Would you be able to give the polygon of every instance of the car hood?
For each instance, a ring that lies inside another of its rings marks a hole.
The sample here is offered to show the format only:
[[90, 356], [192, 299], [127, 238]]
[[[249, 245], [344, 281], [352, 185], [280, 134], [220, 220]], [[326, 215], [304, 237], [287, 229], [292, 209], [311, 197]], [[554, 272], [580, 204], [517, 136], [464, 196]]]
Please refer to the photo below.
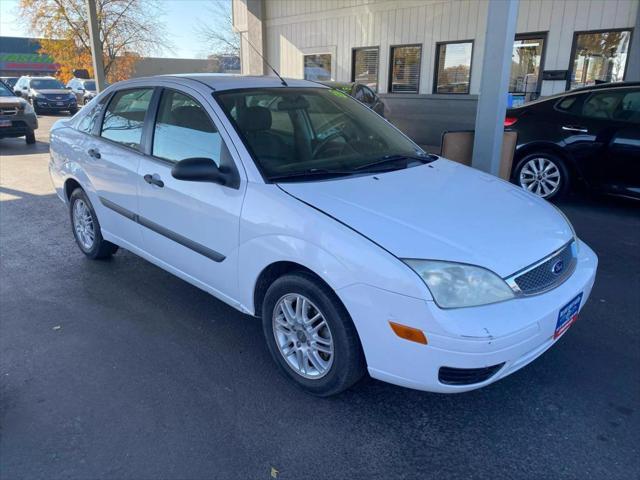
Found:
[[26, 103], [26, 101], [18, 97], [12, 96], [8, 96], [4, 97], [0, 97], [0, 106], [5, 108], [8, 107], [23, 107]]
[[483, 172], [443, 159], [426, 165], [385, 173], [325, 181], [278, 184], [287, 193], [335, 218], [378, 244], [400, 258], [434, 259], [459, 262], [483, 266], [505, 277], [539, 260], [566, 244], [574, 236], [571, 227], [562, 215], [549, 203], [515, 186]]
[[64, 89], [32, 89], [33, 92], [47, 95], [51, 94], [56, 95], [68, 95], [70, 92], [70, 90]]

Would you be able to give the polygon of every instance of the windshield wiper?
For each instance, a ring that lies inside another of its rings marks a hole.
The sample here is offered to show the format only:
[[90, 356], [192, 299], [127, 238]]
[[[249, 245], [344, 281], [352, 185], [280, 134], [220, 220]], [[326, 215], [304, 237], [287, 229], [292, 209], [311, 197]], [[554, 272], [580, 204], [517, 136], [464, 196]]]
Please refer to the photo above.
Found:
[[424, 164], [433, 162], [439, 158], [437, 155], [432, 154], [418, 155], [420, 154], [412, 155], [397, 154], [395, 155], [386, 155], [374, 161], [360, 166], [354, 169], [354, 171], [360, 171], [358, 172], [369, 170], [370, 168], [377, 167], [390, 163], [393, 163], [402, 160], [406, 160], [408, 161], [413, 160], [423, 162]]
[[313, 168], [302, 171], [295, 172], [274, 176], [269, 177], [269, 181], [279, 181], [291, 179], [299, 179], [303, 177], [330, 176], [347, 176], [355, 174], [357, 172], [350, 170], [335, 170], [319, 168]]

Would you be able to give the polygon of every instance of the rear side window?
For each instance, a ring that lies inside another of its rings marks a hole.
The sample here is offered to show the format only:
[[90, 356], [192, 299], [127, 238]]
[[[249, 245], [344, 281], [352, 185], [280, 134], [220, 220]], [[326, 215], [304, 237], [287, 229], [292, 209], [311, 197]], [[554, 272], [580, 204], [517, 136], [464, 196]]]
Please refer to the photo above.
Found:
[[101, 136], [108, 139], [129, 147], [139, 149], [140, 147], [145, 116], [149, 106], [153, 91], [150, 87], [146, 89], [136, 89], [120, 91], [114, 94], [107, 108], [102, 125]]
[[569, 111], [574, 104], [575, 104], [577, 98], [578, 97], [574, 95], [566, 98], [560, 101], [556, 106], [557, 109], [564, 111]]
[[171, 90], [164, 90], [161, 100], [154, 129], [154, 136], [152, 154], [157, 157], [174, 162], [190, 158], [207, 158], [213, 160], [219, 167], [220, 163], [222, 141], [220, 135], [203, 107], [196, 101], [187, 95]]
[[[81, 116], [76, 126], [77, 130], [86, 133], [90, 134], [94, 132], [94, 128], [100, 117], [100, 115], [104, 108], [107, 100], [108, 96], [103, 98], [98, 102], [94, 103], [91, 107], [84, 107], [81, 113]], [[85, 109], [90, 109], [88, 110], [85, 113]]]

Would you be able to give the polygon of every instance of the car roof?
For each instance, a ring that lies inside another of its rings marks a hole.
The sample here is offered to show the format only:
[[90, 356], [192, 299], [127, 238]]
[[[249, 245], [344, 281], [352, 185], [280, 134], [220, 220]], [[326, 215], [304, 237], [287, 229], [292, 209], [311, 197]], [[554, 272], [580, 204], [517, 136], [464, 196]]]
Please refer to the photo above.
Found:
[[[229, 74], [195, 73], [190, 74], [178, 74], [160, 75], [159, 78], [184, 78], [197, 81], [207, 85], [216, 91], [220, 91], [237, 89], [266, 88], [283, 87], [282, 82], [278, 77], [270, 75], [254, 76], [249, 75]], [[315, 82], [306, 80], [285, 78], [288, 87], [305, 87], [326, 88]], [[146, 77], [150, 79], [155, 77]], [[139, 78], [137, 80], [143, 80]]]
[[634, 82], [613, 82], [598, 84], [590, 86], [582, 87], [571, 90], [564, 93], [575, 92], [580, 92], [594, 90], [605, 89], [609, 89], [629, 87], [633, 87], [640, 86], [640, 82], [632, 81]]
[[622, 88], [635, 87], [640, 86], [640, 82], [613, 82], [609, 83], [605, 83], [586, 87], [582, 87], [539, 98], [519, 106], [510, 108], [509, 110], [514, 110], [525, 109], [529, 107], [551, 101], [557, 101], [562, 98], [595, 90], [613, 89]]

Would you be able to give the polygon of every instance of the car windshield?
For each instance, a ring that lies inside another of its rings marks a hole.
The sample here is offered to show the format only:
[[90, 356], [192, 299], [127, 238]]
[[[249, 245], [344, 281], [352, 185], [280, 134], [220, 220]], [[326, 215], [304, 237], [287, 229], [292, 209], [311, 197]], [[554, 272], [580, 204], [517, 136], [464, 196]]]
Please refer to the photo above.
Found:
[[320, 176], [345, 176], [380, 171], [394, 170], [416, 166], [431, 160], [420, 148], [400, 133], [381, 117], [340, 90], [320, 88], [284, 88], [235, 90], [214, 95], [243, 140], [266, 179], [273, 181], [302, 181]]
[[32, 79], [30, 83], [30, 87], [34, 89], [64, 89], [64, 86], [58, 80], [52, 79]]
[[2, 82], [0, 82], [0, 96], [5, 97], [14, 96], [14, 93]]
[[97, 90], [96, 89], [95, 81], [89, 80], [91, 81], [85, 81], [83, 85], [83, 88], [86, 90], [93, 91]]

